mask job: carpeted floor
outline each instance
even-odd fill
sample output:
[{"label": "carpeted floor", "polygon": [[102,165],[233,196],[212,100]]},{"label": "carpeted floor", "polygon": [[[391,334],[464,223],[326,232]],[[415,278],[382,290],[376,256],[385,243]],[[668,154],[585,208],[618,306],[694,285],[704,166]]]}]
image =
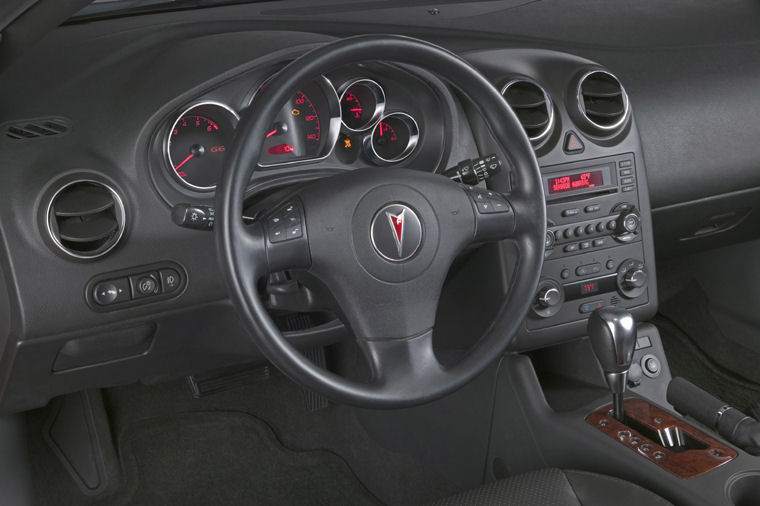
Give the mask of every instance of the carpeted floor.
[{"label": "carpeted floor", "polygon": [[144,420],[128,428],[119,439],[127,491],[119,502],[144,506],[227,505],[370,505],[379,503],[362,485],[342,458],[326,450],[292,451],[279,442],[269,426],[259,419],[247,414],[234,412],[194,412]]}]

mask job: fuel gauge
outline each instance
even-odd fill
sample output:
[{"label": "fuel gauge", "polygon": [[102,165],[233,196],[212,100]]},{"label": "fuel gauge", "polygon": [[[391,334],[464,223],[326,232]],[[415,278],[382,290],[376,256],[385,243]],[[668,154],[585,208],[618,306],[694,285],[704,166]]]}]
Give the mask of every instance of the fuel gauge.
[{"label": "fuel gauge", "polygon": [[399,162],[410,156],[416,147],[419,139],[419,128],[413,117],[405,113],[397,112],[385,116],[379,121],[365,141],[368,155],[372,160],[379,164],[391,164]]}]

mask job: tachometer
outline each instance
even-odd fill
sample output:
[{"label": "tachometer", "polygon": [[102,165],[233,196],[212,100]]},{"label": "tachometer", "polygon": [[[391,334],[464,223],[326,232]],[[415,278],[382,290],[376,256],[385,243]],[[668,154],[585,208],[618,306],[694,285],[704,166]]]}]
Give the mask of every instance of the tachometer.
[{"label": "tachometer", "polygon": [[166,143],[166,155],[173,173],[179,181],[191,188],[198,190],[214,190],[221,173],[224,154],[232,139],[239,118],[235,112],[223,105],[213,102],[203,102],[193,106],[181,114],[173,124]]}]

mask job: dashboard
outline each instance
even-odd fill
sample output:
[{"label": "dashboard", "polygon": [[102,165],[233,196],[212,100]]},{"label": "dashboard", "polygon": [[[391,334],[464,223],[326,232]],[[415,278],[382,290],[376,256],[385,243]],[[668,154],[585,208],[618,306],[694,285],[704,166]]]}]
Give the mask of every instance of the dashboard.
[{"label": "dashboard", "polygon": [[[309,50],[336,37],[311,30],[235,21],[236,6],[209,13],[167,14],[70,24],[54,31],[0,79],[3,115],[0,157],[4,181],[0,196],[3,255],[0,345],[0,411],[15,411],[40,406],[59,393],[138,381],[155,381],[261,358],[226,297],[212,233],[177,226],[172,215],[178,205],[213,208],[215,187],[240,118],[257,110],[257,93],[280,68]],[[657,308],[653,215],[652,206],[676,205],[701,197],[703,189],[679,187],[676,201],[666,189],[673,174],[660,172],[663,150],[644,151],[659,142],[651,137],[659,110],[641,94],[648,82],[637,79],[630,59],[609,67],[560,47],[551,48],[466,38],[433,37],[476,66],[501,92],[522,122],[543,172],[549,221],[544,268],[534,306],[514,344],[514,350],[532,349],[582,337],[588,308],[616,301],[644,320]],[[264,151],[248,187],[244,217],[253,220],[266,211],[272,197],[313,179],[368,167],[401,167],[438,173],[492,152],[508,162],[467,98],[445,83],[445,77],[389,62],[369,61],[330,71],[294,91],[263,141]],[[505,294],[515,261],[506,245],[469,253],[452,275],[438,315],[446,339],[478,325]],[[298,346],[336,342],[348,334],[319,281],[284,272],[260,288],[283,332]],[[484,297],[472,315],[455,313],[463,297]],[[496,191],[509,192],[509,163],[503,174],[487,184]],[[605,51],[593,48],[584,53],[615,61]]]}]

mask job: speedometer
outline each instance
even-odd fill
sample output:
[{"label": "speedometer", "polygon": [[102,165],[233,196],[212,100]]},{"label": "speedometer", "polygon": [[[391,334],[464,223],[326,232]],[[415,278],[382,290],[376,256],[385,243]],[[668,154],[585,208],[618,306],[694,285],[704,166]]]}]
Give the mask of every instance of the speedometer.
[{"label": "speedometer", "polygon": [[260,167],[267,167],[314,160],[326,157],[332,149],[339,133],[340,117],[337,93],[327,79],[322,78],[298,89],[283,107],[266,135],[259,163]]}]

